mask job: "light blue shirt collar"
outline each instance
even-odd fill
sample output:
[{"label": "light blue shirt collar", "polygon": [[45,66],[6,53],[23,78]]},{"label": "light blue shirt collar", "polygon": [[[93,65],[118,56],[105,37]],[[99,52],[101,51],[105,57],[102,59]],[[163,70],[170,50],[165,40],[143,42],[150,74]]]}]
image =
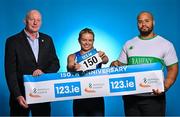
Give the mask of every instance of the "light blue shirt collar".
[{"label": "light blue shirt collar", "polygon": [[30,35],[29,35],[25,29],[24,30],[24,31],[27,37],[27,39],[30,45],[33,52],[34,56],[36,60],[37,63],[38,61],[39,47],[39,38],[38,40],[39,36],[39,34],[37,31],[36,39],[32,39]]}]

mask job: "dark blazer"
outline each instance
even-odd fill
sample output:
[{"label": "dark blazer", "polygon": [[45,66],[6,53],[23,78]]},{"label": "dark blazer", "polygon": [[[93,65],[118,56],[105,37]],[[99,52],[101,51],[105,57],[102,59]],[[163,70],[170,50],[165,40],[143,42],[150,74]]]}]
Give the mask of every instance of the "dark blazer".
[{"label": "dark blazer", "polygon": [[15,35],[10,37],[6,40],[5,51],[5,73],[8,86],[10,93],[12,97],[16,98],[21,95],[24,96],[25,94],[23,80],[23,75],[32,75],[33,71],[37,69],[41,69],[44,73],[54,73],[58,71],[60,67],[58,58],[57,57],[54,45],[52,40],[51,37],[45,34],[41,33],[39,33],[39,49],[38,62],[36,62],[33,52],[29,43],[26,37],[24,30],[19,33]]}]

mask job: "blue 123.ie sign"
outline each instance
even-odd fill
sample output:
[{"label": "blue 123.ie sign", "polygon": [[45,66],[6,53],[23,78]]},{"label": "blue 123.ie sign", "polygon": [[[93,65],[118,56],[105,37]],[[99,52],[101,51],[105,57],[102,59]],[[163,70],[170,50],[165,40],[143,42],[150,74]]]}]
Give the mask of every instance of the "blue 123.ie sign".
[{"label": "blue 123.ie sign", "polygon": [[117,78],[113,78],[109,79],[110,92],[112,93],[115,92],[121,92],[128,91],[132,91],[136,90],[135,79],[132,75],[131,77],[127,77]]},{"label": "blue 123.ie sign", "polygon": [[54,84],[55,96],[56,97],[61,97],[76,96],[80,96],[81,94],[81,89],[80,82],[70,82],[68,83],[62,83]]}]

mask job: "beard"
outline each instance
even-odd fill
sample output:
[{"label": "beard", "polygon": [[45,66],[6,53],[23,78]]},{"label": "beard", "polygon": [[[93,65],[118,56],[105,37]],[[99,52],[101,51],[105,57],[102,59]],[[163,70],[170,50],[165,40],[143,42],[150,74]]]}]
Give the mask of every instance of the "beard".
[{"label": "beard", "polygon": [[146,27],[149,29],[145,30],[144,30],[140,28],[138,28],[141,35],[142,36],[148,36],[151,32],[152,34],[153,28],[154,27],[148,28],[150,27]]}]

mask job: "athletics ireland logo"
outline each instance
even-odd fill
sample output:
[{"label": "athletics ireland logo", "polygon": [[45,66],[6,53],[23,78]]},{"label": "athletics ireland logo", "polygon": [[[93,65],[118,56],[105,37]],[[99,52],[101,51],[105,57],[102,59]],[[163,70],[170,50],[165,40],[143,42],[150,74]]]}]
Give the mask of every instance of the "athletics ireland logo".
[{"label": "athletics ireland logo", "polygon": [[144,82],[139,84],[141,88],[142,87],[150,87],[150,85],[148,85],[148,79],[146,78],[144,78],[143,81]]},{"label": "athletics ireland logo", "polygon": [[89,86],[85,88],[85,92],[92,93],[97,91],[93,90],[92,84],[93,85],[94,84],[90,83],[89,82]]},{"label": "athletics ireland logo", "polygon": [[29,96],[33,98],[37,98],[42,97],[36,93],[38,93],[38,92],[37,88],[33,88],[33,89],[32,93],[29,93]]}]

